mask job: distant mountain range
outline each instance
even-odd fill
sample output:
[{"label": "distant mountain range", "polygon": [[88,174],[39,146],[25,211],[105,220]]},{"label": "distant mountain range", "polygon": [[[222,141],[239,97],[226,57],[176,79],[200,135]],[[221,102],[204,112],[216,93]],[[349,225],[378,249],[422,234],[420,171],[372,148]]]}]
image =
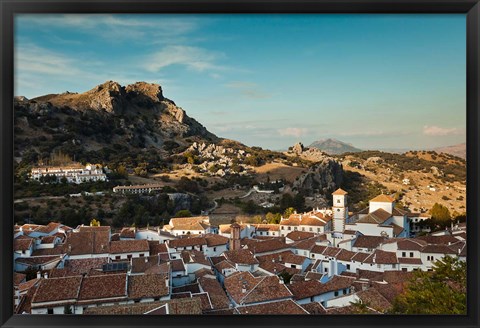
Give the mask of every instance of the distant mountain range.
[{"label": "distant mountain range", "polygon": [[328,154],[333,155],[338,155],[349,152],[361,152],[362,150],[353,146],[354,145],[340,141],[336,139],[329,138],[327,139],[322,139],[314,142],[307,147],[312,148],[316,148]]},{"label": "distant mountain range", "polygon": [[462,143],[458,144],[444,147],[440,147],[433,149],[435,151],[439,153],[441,152],[445,153],[459,157],[463,159],[466,159],[466,143]]}]

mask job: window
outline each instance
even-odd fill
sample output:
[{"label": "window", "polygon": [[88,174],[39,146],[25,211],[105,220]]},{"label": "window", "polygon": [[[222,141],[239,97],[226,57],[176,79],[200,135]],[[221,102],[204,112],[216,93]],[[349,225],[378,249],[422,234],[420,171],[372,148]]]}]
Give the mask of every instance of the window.
[{"label": "window", "polygon": [[314,230],[312,229],[314,228],[310,227],[309,230],[311,232]]},{"label": "window", "polygon": [[414,255],[414,253],[412,252],[410,252],[410,257],[413,257]]},{"label": "window", "polygon": [[407,272],[407,268],[402,268],[403,273],[404,272]]},{"label": "window", "polygon": [[284,230],[285,227],[283,226],[282,225],[281,230]]},{"label": "window", "polygon": [[317,228],[317,232],[320,232],[320,228]]},{"label": "window", "polygon": [[337,212],[340,212],[340,209],[337,209]]},{"label": "window", "polygon": [[302,231],[305,231],[305,227],[302,227]]},{"label": "window", "polygon": [[131,259],[132,257],[132,255],[130,253],[128,256],[127,254],[127,259]]},{"label": "window", "polygon": [[402,252],[402,257],[406,257],[406,252]]},{"label": "window", "polygon": [[52,307],[51,309],[50,307],[47,311],[48,314],[54,314]]},{"label": "window", "polygon": [[138,256],[140,257],[144,257],[144,254],[142,253]]},{"label": "window", "polygon": [[291,230],[291,227],[289,225],[288,230]]},{"label": "window", "polygon": [[213,251],[216,251],[216,247],[213,247]]},{"label": "window", "polygon": [[291,267],[292,268],[296,268],[296,265],[292,264]]},{"label": "window", "polygon": [[346,266],[347,270],[350,270],[350,264],[347,264]]},{"label": "window", "polygon": [[340,203],[341,202],[340,199],[337,199],[337,203]]},{"label": "window", "polygon": [[117,260],[120,260],[121,257],[119,256],[115,256],[116,261]]},{"label": "window", "polygon": [[298,228],[296,227],[294,227],[295,232]]},{"label": "window", "polygon": [[339,294],[338,290],[337,292],[336,290],[334,293],[334,296],[338,296]]}]

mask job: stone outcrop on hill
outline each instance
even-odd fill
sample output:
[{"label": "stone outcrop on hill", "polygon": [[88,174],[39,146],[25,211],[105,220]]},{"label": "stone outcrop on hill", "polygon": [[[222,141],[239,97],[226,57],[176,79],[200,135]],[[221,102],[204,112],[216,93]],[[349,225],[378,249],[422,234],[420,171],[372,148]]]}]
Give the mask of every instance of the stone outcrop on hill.
[{"label": "stone outcrop on hill", "polygon": [[331,192],[340,187],[343,179],[343,168],[341,163],[333,159],[325,157],[324,159],[311,166],[307,171],[307,172],[298,177],[298,179],[294,182],[293,186],[297,191],[301,191],[306,195],[313,195],[317,193],[323,194]]}]

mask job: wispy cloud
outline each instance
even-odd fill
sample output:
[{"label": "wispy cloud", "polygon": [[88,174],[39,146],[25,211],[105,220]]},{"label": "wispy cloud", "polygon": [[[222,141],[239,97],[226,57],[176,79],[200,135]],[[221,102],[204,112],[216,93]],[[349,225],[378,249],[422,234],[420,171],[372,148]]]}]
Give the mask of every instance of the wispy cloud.
[{"label": "wispy cloud", "polygon": [[299,137],[308,135],[309,133],[309,129],[305,128],[296,128],[288,127],[290,128],[280,129],[279,128],[278,133],[282,136],[291,136],[299,138]]},{"label": "wispy cloud", "polygon": [[163,37],[163,42],[173,41],[170,37],[174,38],[191,32],[197,29],[198,25],[196,19],[181,19],[174,17],[165,17],[160,19],[143,15],[141,18],[129,15],[86,14],[66,14],[42,15],[26,14],[18,16],[18,20],[22,25],[37,26],[45,28],[73,28],[77,32],[82,32],[93,33],[97,36],[101,36],[115,42],[119,40],[144,38],[149,37],[150,42],[155,43],[157,37]]},{"label": "wispy cloud", "polygon": [[228,83],[224,86],[231,88],[239,90],[242,95],[248,98],[257,99],[269,98],[271,95],[267,93],[262,91],[260,87],[255,83],[244,81],[235,81]]},{"label": "wispy cloud", "polygon": [[423,134],[429,136],[441,136],[456,135],[460,135],[464,133],[464,129],[456,128],[446,128],[437,126],[433,126],[425,125],[423,128]]},{"label": "wispy cloud", "polygon": [[170,45],[150,56],[143,67],[148,71],[153,72],[157,72],[168,66],[175,65],[182,65],[189,69],[200,72],[207,71],[221,71],[228,68],[218,64],[217,61],[225,56],[223,53],[215,52],[204,49],[203,48],[179,45]]}]

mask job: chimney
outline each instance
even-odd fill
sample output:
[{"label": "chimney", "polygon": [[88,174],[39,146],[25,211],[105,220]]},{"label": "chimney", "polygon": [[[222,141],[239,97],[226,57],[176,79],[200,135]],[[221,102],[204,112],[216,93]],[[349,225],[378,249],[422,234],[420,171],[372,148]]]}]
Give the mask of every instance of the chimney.
[{"label": "chimney", "polygon": [[284,284],[284,280],[283,277],[280,276],[279,279],[280,284]]},{"label": "chimney", "polygon": [[145,263],[149,262],[148,261],[148,257],[146,255],[145,257]]},{"label": "chimney", "polygon": [[245,282],[242,286],[242,294],[245,294],[246,292],[246,286]]},{"label": "chimney", "polygon": [[41,272],[39,271],[37,271],[37,279],[40,279],[41,277]]},{"label": "chimney", "polygon": [[44,274],[44,278],[47,279],[48,279],[48,272],[45,272]]},{"label": "chimney", "polygon": [[279,262],[282,262],[282,255],[279,255]]},{"label": "chimney", "polygon": [[166,287],[169,287],[169,279],[168,274],[165,278],[165,283]]}]

